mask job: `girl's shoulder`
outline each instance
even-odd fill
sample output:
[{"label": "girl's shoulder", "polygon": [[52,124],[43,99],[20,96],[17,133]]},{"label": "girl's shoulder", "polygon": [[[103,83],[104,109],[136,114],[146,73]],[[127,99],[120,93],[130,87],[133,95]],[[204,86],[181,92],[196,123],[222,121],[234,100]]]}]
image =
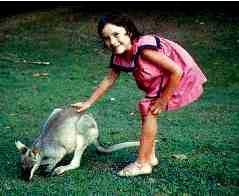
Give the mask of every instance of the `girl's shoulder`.
[{"label": "girl's shoulder", "polygon": [[135,45],[138,50],[145,49],[143,48],[159,49],[161,45],[160,44],[160,37],[156,35],[151,34],[148,34],[140,36],[138,40],[136,41]]},{"label": "girl's shoulder", "polygon": [[147,34],[145,35],[141,35],[143,36],[139,37],[138,41],[138,45],[145,45],[147,44],[156,45],[159,40],[160,43],[160,38],[158,36],[151,34]]}]

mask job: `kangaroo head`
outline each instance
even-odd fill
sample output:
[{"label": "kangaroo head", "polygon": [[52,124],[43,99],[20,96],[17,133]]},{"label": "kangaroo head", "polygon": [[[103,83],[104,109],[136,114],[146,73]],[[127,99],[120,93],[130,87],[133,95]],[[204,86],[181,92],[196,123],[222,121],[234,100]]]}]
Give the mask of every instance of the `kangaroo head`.
[{"label": "kangaroo head", "polygon": [[36,170],[39,168],[41,160],[40,155],[40,154],[39,150],[35,149],[31,149],[27,147],[27,146],[23,144],[19,141],[18,141],[15,143],[17,148],[20,152],[21,156],[21,174],[24,180],[28,181],[31,180]]}]

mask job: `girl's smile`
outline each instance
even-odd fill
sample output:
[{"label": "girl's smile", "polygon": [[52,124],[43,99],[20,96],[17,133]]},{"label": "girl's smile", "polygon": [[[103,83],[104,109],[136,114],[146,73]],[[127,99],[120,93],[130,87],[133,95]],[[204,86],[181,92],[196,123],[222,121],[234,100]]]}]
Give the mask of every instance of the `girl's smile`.
[{"label": "girl's smile", "polygon": [[110,23],[106,24],[102,31],[102,36],[106,46],[114,52],[112,53],[119,54],[123,54],[128,52],[131,51],[132,46],[130,37],[127,33],[126,29],[123,27],[114,25]]}]

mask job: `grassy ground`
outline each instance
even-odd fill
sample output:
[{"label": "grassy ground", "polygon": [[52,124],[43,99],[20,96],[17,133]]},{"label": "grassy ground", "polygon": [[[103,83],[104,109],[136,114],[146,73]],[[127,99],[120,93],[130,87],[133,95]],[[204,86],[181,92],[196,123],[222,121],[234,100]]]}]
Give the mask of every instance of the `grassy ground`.
[{"label": "grassy ground", "polygon": [[[29,145],[38,134],[40,126],[55,107],[66,106],[77,101],[84,100],[88,97],[107,71],[110,57],[109,51],[102,49],[102,45],[96,33],[97,20],[105,11],[58,8],[58,9],[38,11],[6,17],[0,19],[0,128],[1,132],[0,147],[0,194],[5,195],[172,195],[239,195],[239,163],[238,130],[239,96],[238,92],[239,78],[238,70],[239,42],[238,34],[239,30],[238,19],[232,18],[221,12],[216,14],[208,12],[204,13],[185,14],[181,12],[170,14],[166,12],[134,10],[126,10],[143,32],[159,32],[165,36],[182,44],[195,58],[201,65],[208,77],[208,82],[203,97],[196,103],[177,112],[164,113],[159,121],[160,127],[159,142],[157,146],[161,162],[160,166],[155,168],[152,175],[132,178],[121,178],[116,175],[117,171],[129,162],[135,160],[137,149],[132,148],[107,155],[98,154],[93,146],[88,148],[83,157],[81,167],[75,170],[68,172],[63,176],[46,178],[38,175],[29,183],[22,181],[19,176],[19,155],[14,144],[15,140],[20,140]],[[130,75],[122,74],[114,89],[90,109],[97,119],[101,133],[101,142],[106,145],[128,140],[135,140],[139,137],[140,118],[137,110],[136,103],[143,95],[137,88]],[[173,159],[172,154],[185,154],[189,159],[181,161]],[[49,62],[49,65],[31,63],[31,61]]]}]

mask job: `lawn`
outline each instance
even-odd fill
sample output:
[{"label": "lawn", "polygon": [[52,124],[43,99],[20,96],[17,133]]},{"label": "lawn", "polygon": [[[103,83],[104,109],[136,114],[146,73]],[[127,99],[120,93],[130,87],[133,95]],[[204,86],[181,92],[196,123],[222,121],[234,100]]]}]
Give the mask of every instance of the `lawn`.
[{"label": "lawn", "polygon": [[[19,155],[14,143],[17,139],[30,146],[34,138],[38,136],[41,125],[55,107],[64,107],[76,102],[85,100],[91,93],[107,72],[111,54],[104,48],[97,34],[97,24],[99,17],[107,11],[95,8],[86,8],[58,7],[53,9],[36,10],[31,12],[25,12],[0,18],[0,128],[1,132],[0,147],[0,191],[1,195],[124,195],[239,195],[239,138],[238,133],[239,123],[238,119],[239,109],[239,76],[238,72],[239,40],[239,17],[232,16],[229,12],[210,12],[210,9],[196,12],[186,12],[174,10],[171,14],[167,9],[159,12],[160,7],[151,9],[124,9],[134,20],[141,31],[145,32],[158,32],[168,38],[178,42],[186,48],[197,60],[208,77],[208,82],[205,88],[205,92],[199,101],[179,111],[163,113],[159,120],[160,130],[158,136],[157,153],[160,158],[160,166],[154,168],[152,175],[129,178],[121,178],[116,175],[117,171],[125,165],[136,158],[137,148],[123,150],[107,155],[97,153],[93,145],[86,150],[83,156],[80,168],[66,173],[62,176],[52,177],[34,176],[33,181],[29,183],[20,179],[19,160]],[[137,108],[137,102],[144,94],[138,90],[130,74],[122,74],[113,89],[93,107],[89,111],[96,117],[101,133],[101,144],[108,145],[121,142],[138,140],[140,132],[140,118]],[[177,160],[172,157],[176,154],[182,154],[187,156],[187,160]]]}]

